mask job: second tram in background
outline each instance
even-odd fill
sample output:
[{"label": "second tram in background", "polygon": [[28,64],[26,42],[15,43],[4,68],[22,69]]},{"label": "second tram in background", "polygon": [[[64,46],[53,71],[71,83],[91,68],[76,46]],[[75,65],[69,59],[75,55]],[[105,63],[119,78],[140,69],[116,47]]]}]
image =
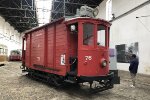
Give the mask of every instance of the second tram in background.
[{"label": "second tram in background", "polygon": [[9,57],[9,61],[21,61],[22,60],[21,51],[22,50],[12,50],[10,53]]}]

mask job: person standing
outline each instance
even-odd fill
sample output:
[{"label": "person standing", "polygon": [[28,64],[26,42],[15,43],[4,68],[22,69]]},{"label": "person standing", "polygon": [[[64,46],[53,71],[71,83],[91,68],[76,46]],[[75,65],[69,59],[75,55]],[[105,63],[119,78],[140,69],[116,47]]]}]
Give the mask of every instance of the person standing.
[{"label": "person standing", "polygon": [[130,73],[133,84],[129,86],[134,87],[135,87],[135,79],[138,69],[139,62],[138,59],[135,54],[132,54],[129,68]]}]

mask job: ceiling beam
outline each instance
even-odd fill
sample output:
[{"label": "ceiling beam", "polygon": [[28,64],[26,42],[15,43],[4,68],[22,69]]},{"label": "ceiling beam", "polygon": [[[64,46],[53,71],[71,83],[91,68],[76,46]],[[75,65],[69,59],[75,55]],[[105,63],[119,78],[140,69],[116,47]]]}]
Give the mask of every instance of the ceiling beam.
[{"label": "ceiling beam", "polygon": [[26,11],[24,10],[29,11],[35,11],[37,10],[26,9],[22,8],[18,8],[6,7],[0,7],[0,9],[4,9],[13,10],[22,10]]},{"label": "ceiling beam", "polygon": [[[65,4],[74,5],[80,5],[81,6],[86,5],[88,4],[79,2],[77,3],[66,1]],[[61,1],[54,1],[54,3],[64,3],[64,1],[63,0]],[[93,7],[98,5],[93,5],[89,4],[88,6],[93,6]]]},{"label": "ceiling beam", "polygon": [[3,17],[7,17],[20,18],[25,18],[30,19],[31,18],[32,19],[36,17],[32,17],[22,16],[12,16],[6,15],[2,15]]}]

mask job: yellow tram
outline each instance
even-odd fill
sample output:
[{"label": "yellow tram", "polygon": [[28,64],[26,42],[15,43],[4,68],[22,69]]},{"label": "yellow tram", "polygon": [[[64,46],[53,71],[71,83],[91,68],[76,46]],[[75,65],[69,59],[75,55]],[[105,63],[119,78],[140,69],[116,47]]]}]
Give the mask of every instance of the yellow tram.
[{"label": "yellow tram", "polygon": [[8,53],[8,49],[6,45],[0,44],[0,65],[4,65],[8,60],[8,55],[7,57]]}]

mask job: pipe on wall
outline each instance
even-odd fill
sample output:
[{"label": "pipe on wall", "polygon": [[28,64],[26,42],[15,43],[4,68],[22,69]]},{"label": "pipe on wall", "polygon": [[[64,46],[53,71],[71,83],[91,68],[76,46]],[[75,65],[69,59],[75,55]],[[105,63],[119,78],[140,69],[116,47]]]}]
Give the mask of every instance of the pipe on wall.
[{"label": "pipe on wall", "polygon": [[150,0],[147,1],[139,5],[128,11],[116,17],[112,20],[109,21],[112,22],[121,18],[139,9],[149,4],[150,2]]}]

